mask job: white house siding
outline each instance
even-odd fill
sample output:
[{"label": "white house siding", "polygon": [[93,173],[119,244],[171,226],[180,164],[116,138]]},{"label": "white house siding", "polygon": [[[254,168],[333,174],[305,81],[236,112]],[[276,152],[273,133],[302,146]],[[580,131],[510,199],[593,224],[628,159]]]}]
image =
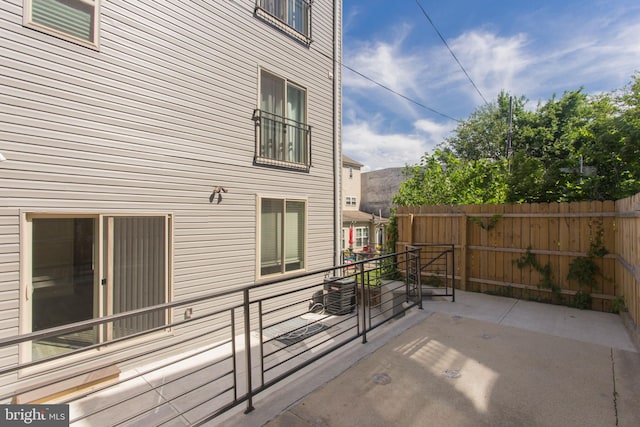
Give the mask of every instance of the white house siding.
[{"label": "white house siding", "polygon": [[[19,333],[19,219],[22,212],[130,213],[157,212],[174,214],[173,300],[250,285],[256,282],[256,195],[298,197],[308,199],[307,269],[326,267],[334,262],[334,148],[334,114],[333,83],[340,84],[340,74],[333,76],[333,0],[313,2],[312,29],[313,42],[308,48],[254,16],[255,1],[101,0],[100,47],[98,52],[22,26],[23,0],[0,2],[0,151],[8,160],[0,164],[0,337]],[[259,66],[307,88],[308,124],[312,126],[312,167],[308,173],[254,166],[254,123],[251,118],[258,101]],[[209,195],[217,184],[229,189],[220,204],[209,203]],[[338,0],[338,20],[342,5]]]}]

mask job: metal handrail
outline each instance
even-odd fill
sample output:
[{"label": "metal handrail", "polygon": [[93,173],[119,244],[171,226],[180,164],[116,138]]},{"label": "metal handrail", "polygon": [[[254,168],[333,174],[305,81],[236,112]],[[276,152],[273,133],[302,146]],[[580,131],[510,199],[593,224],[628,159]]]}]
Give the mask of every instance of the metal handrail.
[{"label": "metal handrail", "polygon": [[[443,296],[452,297],[452,302],[455,302],[455,244],[424,243],[420,243],[406,246],[409,248],[421,250],[423,248],[442,248],[432,252],[426,252],[435,254],[437,255],[424,257],[426,261],[420,264],[419,271],[424,271],[444,258],[445,280],[445,294],[439,294],[436,296]],[[448,290],[447,280],[450,275],[451,289],[451,294]],[[451,268],[451,272],[449,274],[449,268]]]},{"label": "metal handrail", "polygon": [[[50,328],[38,331],[14,336],[10,337],[0,338],[0,348],[14,344],[56,336],[66,333],[76,332],[91,327],[115,321],[152,313],[163,310],[173,309],[178,307],[197,304],[197,303],[241,293],[245,291],[267,287],[287,281],[292,281],[333,272],[343,269],[345,265],[319,269],[292,275],[285,278],[277,278],[265,280],[235,290],[231,290],[214,292],[195,297],[191,297],[172,302],[154,305],[121,313],[104,316],[94,319],[75,322],[69,325]],[[221,313],[231,308],[237,308],[242,307],[242,303],[238,305],[222,309],[212,315]],[[274,298],[286,294],[286,291],[266,298]],[[391,257],[394,255],[385,255],[378,258],[383,259]],[[368,261],[359,261],[351,265],[356,265],[365,263]]]},{"label": "metal handrail", "polygon": [[[300,122],[287,117],[259,109],[255,109],[251,118],[255,123],[255,147],[254,162],[256,163],[293,168],[303,168],[308,169],[311,165],[311,157],[312,153],[311,144],[311,137],[312,127],[304,122]],[[303,145],[299,154],[303,158],[299,160],[287,158],[287,144],[286,137],[287,133],[297,133]],[[276,138],[272,142],[274,152],[269,155],[262,152],[263,136],[264,129],[271,129],[271,131]]]},{"label": "metal handrail", "polygon": [[[207,363],[233,364],[226,371],[222,369],[217,378],[228,378],[233,384],[219,388],[233,395],[211,410],[207,416],[194,424],[203,423],[244,402],[248,411],[253,410],[254,396],[303,368],[361,337],[366,342],[368,332],[391,319],[372,316],[373,306],[365,307],[365,275],[387,263],[403,282],[397,282],[399,287],[409,286],[409,263],[420,259],[419,249],[379,256],[372,260],[362,260],[348,266],[357,268],[355,275],[341,275],[347,266],[343,265],[314,270],[283,278],[275,278],[233,290],[214,292],[167,303],[48,329],[0,339],[0,350],[19,344],[75,332],[111,322],[160,311],[169,311],[182,307],[210,301],[215,308],[216,302],[223,298],[228,304],[222,308],[207,310],[203,315],[177,320],[173,317],[167,317],[167,323],[150,330],[80,348],[79,351],[88,351],[97,348],[108,348],[113,345],[165,329],[175,328],[194,322],[211,321],[211,326],[195,333],[174,336],[169,340],[155,342],[153,350],[161,357],[167,350],[174,351],[186,345],[197,350],[193,354],[203,354],[212,350],[221,351],[230,346],[229,355]],[[275,351],[267,350],[274,347],[275,340],[265,340],[265,330],[290,316],[310,295],[314,289],[325,288],[342,278],[354,282],[353,294],[334,301],[352,308],[351,314],[322,313],[315,322],[326,327],[326,337],[318,336],[315,343],[306,338],[302,345],[291,344],[286,346],[287,359],[279,356],[282,349],[277,346]],[[0,379],[7,375],[17,375],[21,370],[68,356],[69,352],[56,357],[5,366],[0,369]],[[105,368],[107,360],[90,366],[84,365],[72,373],[48,380],[47,385],[59,384],[80,374],[84,375]],[[137,357],[148,358],[148,351],[116,353],[107,361],[111,364],[131,364]],[[115,385],[105,384],[77,394],[67,400],[67,404],[92,397]],[[94,416],[125,402],[128,398],[124,396],[111,405],[98,408],[82,416]],[[156,372],[141,367],[136,374],[118,381],[115,386]],[[180,365],[188,356],[160,364],[161,369]],[[43,384],[34,384],[30,379],[20,393],[37,390]],[[253,377],[252,372],[255,357],[260,359],[260,377]],[[420,299],[397,309],[405,311],[422,304]],[[142,408],[139,413],[129,415],[129,420],[154,409]],[[243,386],[239,381],[239,369],[244,371],[246,382]],[[16,396],[16,391],[10,392],[0,398],[6,400]],[[288,282],[294,290],[281,290]],[[281,289],[276,292],[264,293],[277,286]],[[194,400],[192,407],[204,404]],[[229,301],[230,297],[238,297],[238,302]],[[244,351],[244,361],[238,359]],[[236,339],[244,334],[244,341]],[[237,343],[243,343],[243,348],[238,348]],[[243,323],[239,326],[235,325],[238,320]],[[185,372],[179,379],[191,373]],[[155,408],[165,403],[159,402]],[[354,299],[347,302],[344,298]]]}]

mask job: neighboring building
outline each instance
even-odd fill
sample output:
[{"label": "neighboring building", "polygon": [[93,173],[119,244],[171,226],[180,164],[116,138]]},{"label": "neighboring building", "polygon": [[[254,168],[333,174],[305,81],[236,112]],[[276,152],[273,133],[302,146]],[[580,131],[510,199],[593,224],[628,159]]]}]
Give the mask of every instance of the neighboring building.
[{"label": "neighboring building", "polygon": [[343,155],[342,175],[343,179],[342,194],[342,200],[343,215],[342,241],[341,246],[343,250],[357,251],[372,251],[384,249],[386,242],[385,234],[387,218],[381,216],[372,211],[365,211],[361,209],[362,194],[361,190],[362,178],[361,169],[363,165],[347,156]]},{"label": "neighboring building", "polygon": [[[207,1],[5,0],[0,8],[0,70],[1,74],[0,143],[2,202],[0,209],[0,335],[6,337],[218,291],[235,289],[269,279],[334,265],[339,249],[341,227],[336,192],[340,187],[341,0],[314,2],[310,0],[265,0]],[[64,346],[39,340],[15,353],[2,353],[2,367],[33,361],[112,338],[120,338],[166,324],[166,316],[144,317],[131,322],[116,322],[108,329],[97,328],[63,340]],[[96,351],[70,362],[64,358],[29,377],[48,376],[54,366],[73,367],[99,356],[104,364],[110,353]],[[162,337],[143,345],[161,346]],[[141,340],[133,338],[127,345],[138,345]]]},{"label": "neighboring building", "polygon": [[360,207],[363,211],[370,212],[378,212],[384,217],[390,217],[391,213],[393,196],[398,193],[399,188],[405,177],[401,172],[405,169],[399,167],[395,168],[390,168],[362,173],[361,180],[362,195]]}]

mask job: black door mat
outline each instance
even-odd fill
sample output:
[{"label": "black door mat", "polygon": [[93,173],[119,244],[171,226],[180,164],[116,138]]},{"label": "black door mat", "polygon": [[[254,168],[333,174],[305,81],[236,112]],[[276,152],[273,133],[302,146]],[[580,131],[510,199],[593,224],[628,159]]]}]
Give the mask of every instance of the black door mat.
[{"label": "black door mat", "polygon": [[279,342],[288,346],[295,344],[303,340],[327,329],[328,329],[328,326],[320,322],[315,322],[309,319],[305,319],[301,317],[296,317],[270,326],[262,330],[262,335],[266,337],[270,340],[274,339]]}]

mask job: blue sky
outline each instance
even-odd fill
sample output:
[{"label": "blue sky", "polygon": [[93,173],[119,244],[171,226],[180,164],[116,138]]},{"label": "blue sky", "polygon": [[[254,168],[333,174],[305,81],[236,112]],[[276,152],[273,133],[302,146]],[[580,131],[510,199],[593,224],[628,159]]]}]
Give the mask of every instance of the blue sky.
[{"label": "blue sky", "polygon": [[[546,101],[554,94],[583,87],[586,93],[606,92],[626,86],[635,71],[640,71],[640,0],[449,0],[445,1],[419,0],[422,6],[487,101],[495,100],[501,90],[530,99],[527,107],[534,109],[539,101]],[[484,102],[432,27],[415,0],[343,0],[343,64],[427,107],[454,118],[465,119]],[[416,164],[425,152],[430,152],[456,127],[456,122],[406,100],[345,68],[343,74],[343,152],[364,165],[363,171]]]}]

